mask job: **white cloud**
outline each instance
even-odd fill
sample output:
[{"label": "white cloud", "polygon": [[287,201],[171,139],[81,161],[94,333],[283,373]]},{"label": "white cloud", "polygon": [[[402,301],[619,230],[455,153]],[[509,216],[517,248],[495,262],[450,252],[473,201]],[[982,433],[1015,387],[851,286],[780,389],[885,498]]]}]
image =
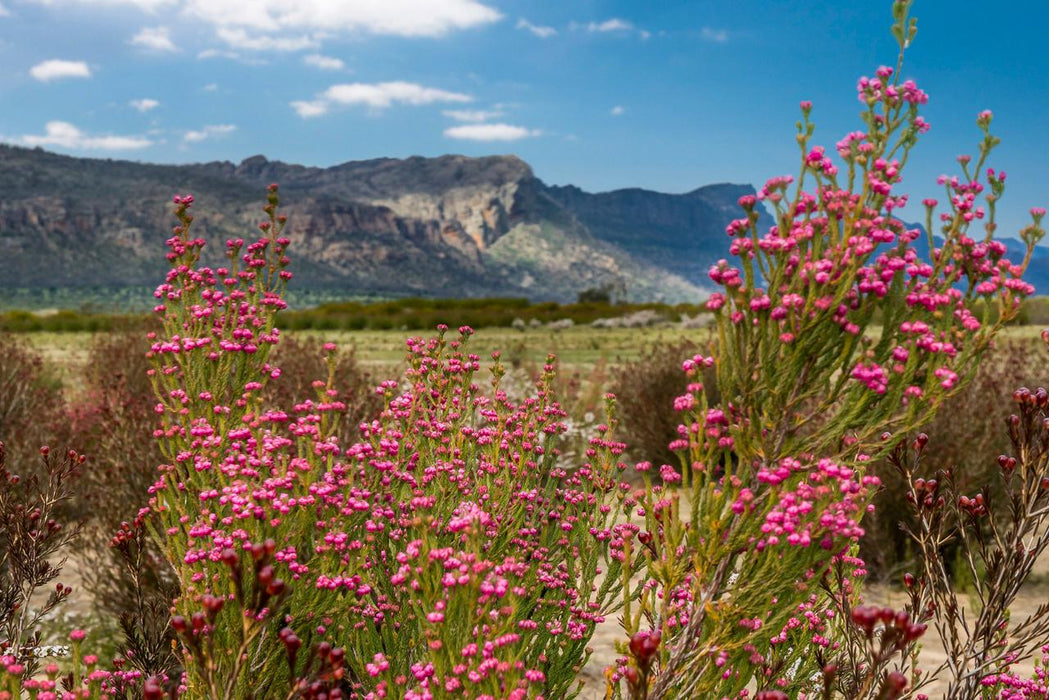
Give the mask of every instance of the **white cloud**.
[{"label": "white cloud", "polygon": [[41,146],[57,146],[77,150],[134,150],[148,147],[154,143],[150,139],[134,136],[89,136],[80,131],[76,126],[67,122],[59,121],[50,121],[45,126],[45,135],[27,135],[22,137],[21,141],[24,145],[32,147]]},{"label": "white cloud", "polygon": [[497,123],[495,124],[473,124],[450,127],[443,132],[446,137],[461,140],[484,141],[514,141],[530,137],[540,136],[541,131],[508,124]]},{"label": "white cloud", "polygon": [[225,136],[235,131],[237,127],[231,124],[225,124],[223,125],[209,125],[205,126],[200,130],[191,130],[186,132],[183,137],[184,143],[197,143],[210,138],[215,138]]},{"label": "white cloud", "polygon": [[653,35],[651,31],[637,27],[633,22],[621,18],[613,17],[600,22],[592,21],[586,24],[582,24],[577,22],[571,22],[569,26],[573,31],[583,29],[591,33],[595,33],[614,34],[622,36],[629,35],[635,35],[642,40],[649,40]]},{"label": "white cloud", "polygon": [[523,29],[528,31],[539,38],[549,38],[558,34],[557,30],[553,27],[534,24],[524,18],[520,18],[516,26],[519,29]]},{"label": "white cloud", "polygon": [[174,52],[178,50],[176,46],[170,37],[168,27],[159,26],[157,27],[147,27],[142,29],[130,39],[130,43],[133,45],[156,51],[167,52]]},{"label": "white cloud", "polygon": [[11,15],[10,11],[2,4],[0,4],[0,17],[7,17]]},{"label": "white cloud", "polygon": [[71,61],[54,59],[44,61],[30,68],[30,76],[42,82],[65,78],[91,78],[91,72],[87,64],[82,61]]},{"label": "white cloud", "polygon": [[147,112],[159,106],[159,101],[151,98],[141,98],[143,99],[130,100],[129,105],[140,112]]},{"label": "white cloud", "polygon": [[56,6],[79,5],[95,8],[104,7],[119,7],[130,6],[147,13],[153,14],[163,8],[176,5],[179,0],[29,0],[38,4],[48,6]]},{"label": "white cloud", "polygon": [[715,43],[727,43],[729,40],[729,34],[727,30],[723,29],[717,29],[705,26],[701,29],[700,36],[704,41]]},{"label": "white cloud", "polygon": [[183,16],[212,25],[216,29],[243,28],[254,32],[281,33],[292,31],[358,35],[362,33],[411,37],[441,37],[453,31],[475,28],[496,22],[502,17],[500,12],[480,0],[299,0],[293,3],[283,0],[32,0],[41,5],[79,5],[94,9],[100,6],[119,7],[134,7],[144,12],[155,13],[160,10],[180,11]]},{"label": "white cloud", "polygon": [[303,57],[303,63],[310,66],[323,70],[341,70],[345,68],[345,63],[339,58],[325,56],[318,54],[311,54]]},{"label": "white cloud", "polygon": [[251,66],[258,66],[267,65],[269,61],[255,57],[247,57],[235,51],[215,49],[213,48],[200,51],[197,55],[198,60],[204,60],[216,58],[224,58],[236,61]]},{"label": "white cloud", "polygon": [[595,22],[590,22],[587,26],[587,30],[591,32],[606,32],[631,31],[635,29],[634,23],[618,18],[612,18],[599,23]]},{"label": "white cloud", "polygon": [[199,52],[198,51],[197,58],[202,60],[207,59],[221,57],[233,59],[239,59],[240,55],[231,51],[225,51],[211,48],[213,49],[206,49]]},{"label": "white cloud", "polygon": [[456,121],[465,122],[483,122],[503,116],[504,112],[500,110],[444,110],[441,114]]},{"label": "white cloud", "polygon": [[387,108],[395,104],[404,104],[416,106],[440,102],[472,102],[471,96],[403,81],[394,81],[373,84],[361,83],[353,83],[333,85],[324,93],[324,97],[329,101],[344,105],[363,105],[377,109]]},{"label": "white cloud", "polygon": [[619,116],[625,113],[625,108],[620,105],[615,105],[610,111],[611,116]]},{"label": "white cloud", "polygon": [[218,83],[207,83],[202,89],[207,92],[214,92],[218,90]]},{"label": "white cloud", "polygon": [[231,47],[244,50],[293,52],[305,49],[317,48],[318,42],[310,36],[286,37],[275,37],[249,32],[242,28],[233,28],[221,27],[216,30],[217,36]]},{"label": "white cloud", "polygon": [[314,101],[294,101],[290,103],[292,107],[300,117],[305,119],[322,116],[329,111],[329,103],[323,100],[318,100]]},{"label": "white cloud", "polygon": [[476,0],[374,0],[349,2],[345,0],[303,0],[293,3],[282,0],[188,0],[185,12],[218,27],[238,27],[267,32],[294,30],[377,34],[407,36],[442,36],[453,30],[472,28],[494,22],[502,17],[498,11]]},{"label": "white cloud", "polygon": [[444,102],[469,102],[473,99],[470,95],[443,90],[403,81],[378,83],[348,83],[332,85],[314,101],[295,101],[290,104],[302,118],[306,118],[319,116],[326,113],[332,105],[357,106],[365,106],[375,110],[380,110],[396,105],[407,105],[416,106]]}]

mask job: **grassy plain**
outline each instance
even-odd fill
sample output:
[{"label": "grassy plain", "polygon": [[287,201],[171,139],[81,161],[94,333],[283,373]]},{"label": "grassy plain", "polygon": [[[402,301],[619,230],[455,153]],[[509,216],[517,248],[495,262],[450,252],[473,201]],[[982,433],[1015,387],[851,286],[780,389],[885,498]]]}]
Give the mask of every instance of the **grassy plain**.
[{"label": "grassy plain", "polygon": [[[571,369],[586,369],[601,361],[612,364],[637,358],[646,346],[688,339],[704,345],[710,337],[709,329],[686,329],[670,325],[641,328],[597,328],[587,325],[581,325],[557,331],[544,327],[521,330],[498,327],[479,329],[471,340],[472,350],[486,360],[494,351],[501,351],[504,363],[511,364],[541,365],[549,353],[555,354],[564,368]],[[429,335],[423,332],[399,330],[311,330],[286,332],[288,336],[323,339],[347,348],[354,347],[360,361],[379,370],[396,371],[405,354],[405,339],[414,335]],[[30,332],[22,334],[29,343],[40,351],[48,363],[64,376],[86,361],[87,349],[93,334],[86,332]],[[999,337],[1036,340],[1043,326],[1024,325],[1007,327]],[[880,328],[870,329],[871,335],[878,335]]]},{"label": "grassy plain", "polygon": [[[505,364],[541,365],[549,353],[557,355],[562,366],[571,369],[584,369],[602,361],[613,363],[637,358],[646,345],[675,341],[686,338],[702,343],[710,336],[707,329],[683,329],[673,326],[627,329],[577,326],[561,330],[531,328],[521,331],[509,328],[488,328],[477,330],[471,341],[472,350],[486,360],[494,351],[500,351]],[[349,331],[290,331],[286,335],[304,338],[317,338],[337,343],[342,347],[354,347],[361,362],[381,370],[395,371],[405,356],[405,338],[423,333],[400,330],[379,331],[375,330]],[[71,376],[73,370],[86,362],[88,348],[93,334],[86,332],[31,332],[24,334],[25,339],[42,354],[47,362],[63,376]]]}]

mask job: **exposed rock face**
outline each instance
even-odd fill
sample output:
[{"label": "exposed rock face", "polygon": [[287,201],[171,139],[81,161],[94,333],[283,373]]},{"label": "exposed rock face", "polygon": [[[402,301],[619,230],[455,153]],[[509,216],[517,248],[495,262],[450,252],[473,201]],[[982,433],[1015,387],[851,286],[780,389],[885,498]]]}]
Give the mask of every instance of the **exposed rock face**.
[{"label": "exposed rock face", "polygon": [[[344,294],[463,296],[514,295],[538,299],[571,300],[582,290],[612,284],[626,287],[630,297],[639,299],[696,300],[702,297],[707,265],[726,254],[725,224],[735,215],[735,199],[753,188],[723,184],[676,196],[634,189],[593,195],[573,187],[549,187],[536,178],[527,164],[514,156],[387,159],[353,162],[329,168],[311,168],[252,157],[237,165],[225,162],[175,166],[67,157],[42,151],[0,145],[0,288],[154,285],[162,276],[163,242],[170,234],[170,195],[191,192],[198,198],[196,228],[213,242],[247,234],[258,220],[265,184],[280,182],[289,224],[296,287],[324,289]],[[221,255],[221,245],[212,244],[210,255]]]}]

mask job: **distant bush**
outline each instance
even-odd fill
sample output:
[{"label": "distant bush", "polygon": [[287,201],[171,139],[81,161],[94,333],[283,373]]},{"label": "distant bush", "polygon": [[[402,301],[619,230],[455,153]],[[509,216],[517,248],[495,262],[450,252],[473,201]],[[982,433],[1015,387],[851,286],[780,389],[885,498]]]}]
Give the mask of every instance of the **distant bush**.
[{"label": "distant bush", "polygon": [[[545,323],[569,318],[578,325],[588,324],[598,319],[625,316],[645,309],[654,310],[669,321],[677,321],[682,315],[693,316],[707,312],[703,306],[695,304],[621,303],[600,289],[581,292],[577,303],[532,302],[524,298],[433,299],[412,297],[395,300],[329,302],[316,307],[286,312],[280,326],[286,330],[431,330],[441,322],[450,326],[469,325],[476,329],[491,327],[511,327],[515,319]],[[18,333],[33,332],[80,332],[143,331],[153,322],[148,314],[110,314],[63,310],[55,313],[38,314],[23,310],[0,312],[0,332]],[[1016,317],[1009,321],[1009,325],[1049,325],[1049,297],[1036,297],[1024,300]],[[976,300],[973,313],[983,318],[985,308],[982,300]],[[993,306],[987,312],[989,321],[996,321],[996,311]],[[881,317],[875,313],[874,322],[880,322]]]},{"label": "distant bush", "polygon": [[620,365],[613,371],[611,392],[616,395],[619,408],[620,430],[622,438],[634,458],[657,465],[678,463],[679,458],[669,447],[670,443],[678,438],[678,427],[681,423],[681,416],[674,408],[674,399],[686,392],[686,382],[683,378],[682,363],[691,358],[701,349],[696,343],[686,340],[671,344],[658,344],[647,346],[637,359]]},{"label": "distant bush", "polygon": [[14,333],[37,332],[94,332],[142,329],[149,325],[151,319],[147,314],[120,314],[82,313],[77,311],[65,310],[47,314],[37,314],[22,310],[14,310],[0,314],[0,332]]},{"label": "distant bush", "polygon": [[[510,327],[515,319],[547,323],[568,318],[578,324],[588,324],[600,318],[621,316],[645,309],[655,310],[669,320],[676,320],[682,315],[693,316],[703,311],[700,306],[687,304],[671,305],[656,303],[612,303],[611,297],[581,295],[580,303],[560,304],[553,302],[532,302],[522,298],[443,299],[407,298],[392,301],[370,302],[351,301],[327,303],[313,308],[287,312],[282,319],[281,328],[288,330],[430,330],[442,323],[452,326],[469,325],[474,328]],[[144,314],[105,314],[63,310],[55,313],[37,314],[21,310],[0,313],[0,332],[68,332],[143,331],[152,324],[151,316]]]},{"label": "distant bush", "polygon": [[149,343],[141,332],[116,332],[94,336],[79,378],[81,392],[70,411],[76,444],[91,456],[90,467],[81,474],[73,505],[84,523],[85,535],[73,544],[81,560],[92,562],[83,572],[84,587],[90,593],[93,609],[100,619],[127,625],[129,632],[136,631],[138,639],[127,633],[121,645],[125,653],[132,644],[141,660],[151,662],[142,669],[147,675],[173,671],[175,659],[169,654],[173,637],[167,629],[168,606],[179,589],[172,569],[153,540],[139,537],[132,552],[112,545],[113,539],[126,523],[135,522],[139,512],[147,503],[149,490],[158,477],[157,466],[164,460],[153,432],[157,422],[153,408],[156,402],[147,372]]},{"label": "distant bush", "polygon": [[[282,376],[266,385],[264,400],[268,406],[276,407],[293,406],[317,395],[313,383],[317,381],[327,382],[329,377],[328,353],[320,340],[284,336],[272,355],[274,365],[281,368]],[[333,360],[332,385],[337,392],[335,399],[346,405],[340,412],[340,425],[336,434],[344,447],[359,439],[359,424],[378,415],[383,406],[383,397],[375,391],[378,381],[360,364],[354,348],[336,350]]]},{"label": "distant bush", "polygon": [[25,342],[10,335],[0,333],[0,441],[4,442],[12,461],[22,461],[29,455],[33,455],[41,445],[47,444],[64,449],[68,444],[69,433],[65,417],[65,401],[60,380],[45,365],[41,356]]},{"label": "distant bush", "polygon": [[564,305],[551,302],[534,303],[522,298],[440,299],[409,298],[375,303],[352,302],[325,304],[313,309],[288,312],[281,323],[283,327],[295,330],[305,329],[382,330],[390,329],[429,330],[442,323],[452,326],[468,325],[474,328],[497,327],[510,327],[516,319],[546,323],[567,318],[578,324],[588,324],[600,318],[620,316],[646,309],[655,310],[669,320],[677,320],[682,314],[695,315],[702,311],[698,305],[670,305],[655,303],[624,304],[613,303],[610,296],[583,294],[578,303]]}]

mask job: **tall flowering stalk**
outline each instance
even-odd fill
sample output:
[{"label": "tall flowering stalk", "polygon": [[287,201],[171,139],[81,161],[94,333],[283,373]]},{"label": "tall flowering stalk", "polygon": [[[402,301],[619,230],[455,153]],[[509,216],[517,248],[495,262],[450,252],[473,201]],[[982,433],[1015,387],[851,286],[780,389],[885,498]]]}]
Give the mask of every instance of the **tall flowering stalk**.
[{"label": "tall flowering stalk", "polygon": [[[280,332],[274,326],[276,313],[287,306],[280,295],[291,274],[284,269],[290,261],[284,253],[289,241],[280,235],[287,218],[277,214],[277,185],[270,185],[265,210],[269,220],[259,225],[262,235],[250,244],[239,238],[225,243],[229,265],[215,269],[199,266],[204,239],[191,237],[193,196],[175,196],[177,224],[167,242],[170,271],[155,293],[162,332],[150,334],[150,376],[158,401],[155,407],[161,425],[155,432],[168,463],[160,466],[161,476],[151,489],[154,496],[133,524],[135,528],[150,527],[176,573],[182,594],[175,602],[174,627],[181,632],[186,620],[192,620],[193,634],[186,645],[187,668],[200,673],[194,680],[202,695],[233,696],[248,666],[247,654],[274,616],[268,592],[265,580],[248,593],[226,581],[216,581],[191,565],[206,555],[193,545],[202,532],[210,532],[218,525],[227,545],[245,547],[256,563],[263,559],[258,549],[266,539],[254,528],[234,527],[232,517],[223,523],[208,505],[211,498],[226,500],[247,487],[238,483],[238,452],[245,462],[258,445],[245,442],[262,424],[260,392],[266,382],[280,373],[265,361]],[[249,596],[256,609],[231,613],[228,627],[215,623],[229,593]],[[117,537],[134,538],[134,532],[126,530]],[[224,584],[213,596],[212,583]]]},{"label": "tall flowering stalk", "polygon": [[271,188],[260,240],[228,242],[229,268],[198,267],[202,240],[190,237],[192,197],[176,198],[179,224],[169,242],[172,270],[157,292],[164,328],[151,349],[161,439],[167,459],[149,506],[123,536],[150,526],[179,576],[182,591],[171,622],[182,643],[188,694],[197,697],[411,697],[563,698],[577,693],[576,676],[588,656],[587,643],[598,623],[619,605],[623,543],[634,530],[615,523],[620,451],[608,425],[591,442],[587,463],[564,469],[556,462],[564,412],[551,398],[552,360],[530,398],[516,404],[499,388],[503,370],[496,356],[488,391],[474,381],[482,362],[468,351],[469,328],[450,341],[442,328],[436,338],[408,340],[408,368],[401,382],[383,382],[384,410],[360,428],[360,443],[339,444],[337,418],[343,406],[329,379],[315,382],[316,395],[293,406],[266,406],[259,392],[281,372],[266,361],[279,336],[274,323],[288,271],[275,186]]},{"label": "tall flowering stalk", "polygon": [[[754,196],[739,200],[746,215],[728,226],[736,265],[722,260],[709,273],[721,289],[707,302],[716,319],[717,337],[709,357],[698,355],[684,364],[689,391],[675,402],[684,419],[674,448],[682,455],[682,467],[661,466],[659,484],[646,475],[636,508],[645,525],[632,546],[643,554],[646,577],[637,606],[626,597],[627,654],[610,673],[610,692],[638,698],[732,697],[749,687],[792,694],[827,686],[812,649],[833,646],[835,608],[826,599],[855,600],[854,580],[863,574],[862,562],[851,555],[877,479],[864,473],[866,461],[885,452],[882,432],[917,427],[969,376],[1000,326],[1015,316],[1020,300],[1033,289],[1020,279],[1035,243],[1043,234],[1040,209],[1022,236],[1029,250],[1021,265],[1007,261],[1003,244],[994,239],[996,205],[1004,189],[1005,175],[985,168],[985,160],[998,141],[989,131],[991,112],[982,112],[976,121],[983,134],[978,160],[961,157],[963,176],[940,179],[949,197],[935,237],[931,224],[936,202],[928,199],[927,259],[916,245],[921,234],[894,215],[908,200],[896,191],[910,152],[929,125],[918,112],[928,97],[911,81],[900,81],[903,52],[917,31],[906,0],[896,0],[892,32],[900,44],[900,62],[858,82],[864,128],[837,142],[840,165],[812,140],[811,103],[802,103],[797,139],[802,155],[799,176],[773,178]],[[714,369],[721,402],[711,406],[700,380],[705,367]],[[894,692],[884,677],[852,686],[860,694]],[[759,201],[771,207],[777,223],[768,232],[757,229]],[[984,300],[982,317],[975,316],[976,301]],[[983,234],[970,235],[981,222]]]}]

